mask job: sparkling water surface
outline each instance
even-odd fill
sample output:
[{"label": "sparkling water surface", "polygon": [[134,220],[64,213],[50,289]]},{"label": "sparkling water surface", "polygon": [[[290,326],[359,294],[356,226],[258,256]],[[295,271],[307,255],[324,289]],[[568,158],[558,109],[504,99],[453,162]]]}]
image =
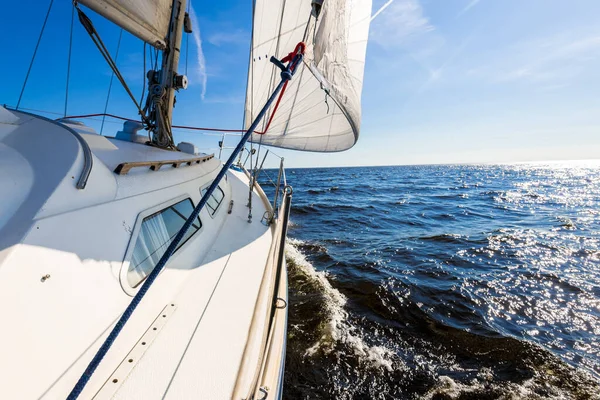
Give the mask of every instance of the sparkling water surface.
[{"label": "sparkling water surface", "polygon": [[[294,188],[287,254],[290,283],[288,339],[284,399],[600,399],[600,163],[580,161],[502,165],[424,166],[294,169],[288,171],[288,181]],[[260,181],[268,192],[266,173]]]}]

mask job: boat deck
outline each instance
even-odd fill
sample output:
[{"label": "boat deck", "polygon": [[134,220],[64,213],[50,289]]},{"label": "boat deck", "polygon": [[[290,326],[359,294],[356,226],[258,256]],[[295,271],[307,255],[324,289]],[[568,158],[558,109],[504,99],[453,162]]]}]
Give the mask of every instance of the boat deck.
[{"label": "boat deck", "polygon": [[[114,399],[151,398],[203,398],[220,399],[231,398],[253,315],[254,308],[272,240],[271,229],[258,220],[248,223],[246,206],[248,190],[244,174],[234,172],[241,179],[231,179],[234,207],[220,232],[217,240],[202,266],[192,272],[182,289],[173,299],[176,309],[158,336],[145,352],[128,376],[113,376],[106,382],[107,390],[125,381],[115,394]],[[258,195],[253,193],[253,213],[260,216],[265,211],[265,207]]]},{"label": "boat deck", "polygon": [[[202,191],[212,182],[222,164],[213,158],[194,164],[199,156],[162,150],[140,144],[106,138],[77,126],[78,132],[48,119],[0,109],[0,165],[0,182],[12,190],[3,193],[0,227],[0,299],[10,306],[3,317],[7,328],[0,330],[0,385],[9,396],[27,399],[65,399],[138,289],[128,281],[129,266],[145,218],[187,200],[193,204],[199,203]],[[222,399],[232,397],[233,393],[250,391],[265,347],[266,328],[274,291],[274,238],[281,226],[265,226],[260,219],[269,207],[259,186],[252,191],[253,221],[248,223],[248,179],[245,173],[230,170],[219,186],[223,197],[212,213],[206,208],[200,213],[201,227],[179,248],[136,309],[91,378],[80,398],[106,399],[201,398]],[[149,163],[181,161],[180,168],[165,166],[154,172],[145,166],[120,176],[113,171],[121,162]],[[286,327],[277,328],[273,368],[280,375]],[[78,177],[84,175],[86,159],[91,167],[84,188],[77,187]],[[280,385],[278,378],[264,380],[271,388]],[[284,309],[276,315],[287,316]],[[288,298],[280,289],[279,297]]]}]

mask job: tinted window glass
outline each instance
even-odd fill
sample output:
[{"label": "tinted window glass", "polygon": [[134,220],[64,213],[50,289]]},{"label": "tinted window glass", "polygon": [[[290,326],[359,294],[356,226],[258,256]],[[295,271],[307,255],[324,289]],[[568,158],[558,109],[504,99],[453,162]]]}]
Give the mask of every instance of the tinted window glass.
[{"label": "tinted window glass", "polygon": [[[127,278],[130,285],[134,287],[144,280],[148,274],[152,271],[164,253],[168,246],[181,228],[193,210],[193,204],[191,199],[186,199],[144,218],[136,242],[128,269]],[[196,222],[192,225],[180,243],[178,249],[196,232],[200,229],[202,225],[199,217]]]},{"label": "tinted window glass", "polygon": [[[222,202],[224,198],[224,193],[220,186],[217,187],[207,201],[206,205],[211,216],[214,215]],[[202,197],[207,191],[208,187],[201,190]]]}]

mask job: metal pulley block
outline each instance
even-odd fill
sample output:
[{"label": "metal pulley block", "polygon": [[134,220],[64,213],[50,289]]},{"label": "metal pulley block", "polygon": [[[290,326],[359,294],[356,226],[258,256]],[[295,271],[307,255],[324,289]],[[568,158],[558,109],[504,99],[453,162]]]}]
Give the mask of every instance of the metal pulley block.
[{"label": "metal pulley block", "polygon": [[189,13],[186,12],[184,16],[184,32],[190,34],[188,33],[192,33],[192,24],[190,18]]},{"label": "metal pulley block", "polygon": [[187,76],[183,75],[178,75],[177,73],[174,77],[173,84],[173,88],[176,90],[183,89],[187,89],[188,84],[188,80]]}]

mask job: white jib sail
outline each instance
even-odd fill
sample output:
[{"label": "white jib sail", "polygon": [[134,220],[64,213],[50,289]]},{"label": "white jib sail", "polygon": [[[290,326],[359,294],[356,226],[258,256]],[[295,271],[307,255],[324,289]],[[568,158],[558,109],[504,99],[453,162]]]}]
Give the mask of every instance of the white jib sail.
[{"label": "white jib sail", "polygon": [[[281,59],[295,48],[297,42],[304,42],[306,46],[304,61],[290,82],[273,117],[267,132],[262,135],[254,132],[251,141],[273,146],[291,149],[321,152],[343,151],[353,146],[358,139],[361,116],[360,111],[360,102],[371,10],[371,0],[324,0],[318,19],[311,15],[311,0],[256,0],[254,9],[252,42],[245,112],[245,123],[248,128],[280,80],[279,69],[269,61],[271,55]],[[256,132],[263,132],[273,112],[273,105]]]},{"label": "white jib sail", "polygon": [[171,16],[172,0],[80,0],[78,1],[98,13],[142,40],[158,48],[163,48],[166,46],[165,39],[168,32]]}]

